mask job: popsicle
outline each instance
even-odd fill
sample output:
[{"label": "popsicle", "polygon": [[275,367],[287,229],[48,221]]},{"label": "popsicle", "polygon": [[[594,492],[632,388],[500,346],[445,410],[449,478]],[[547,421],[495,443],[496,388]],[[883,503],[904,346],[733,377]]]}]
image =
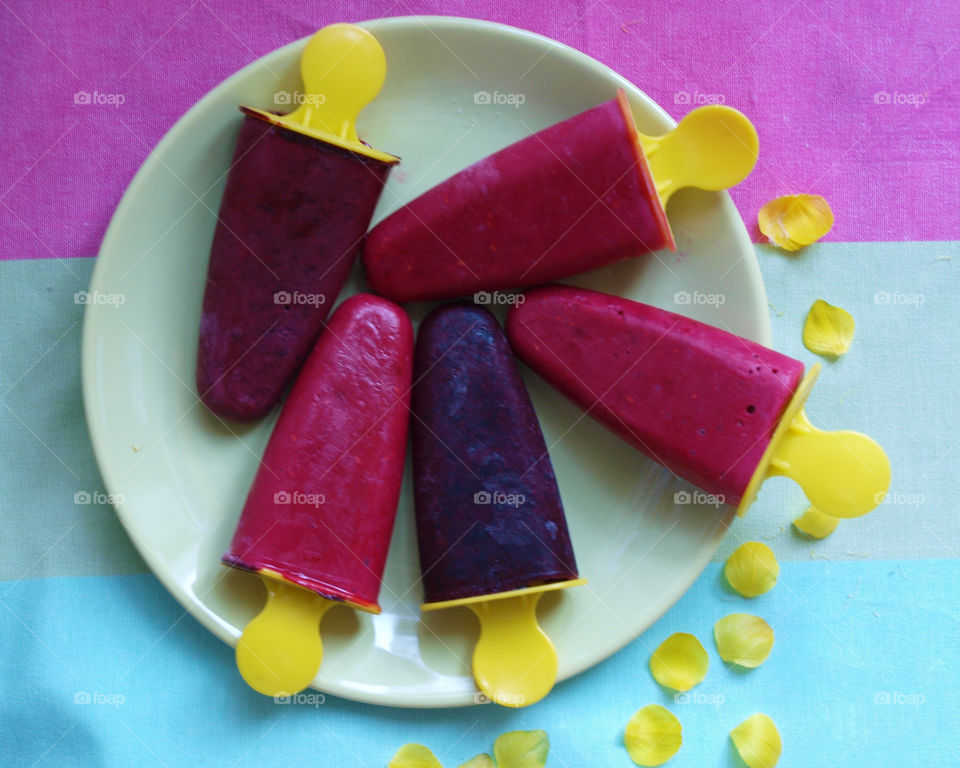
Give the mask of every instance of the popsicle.
[{"label": "popsicle", "polygon": [[621,89],[617,97],[526,138],[466,168],[394,212],[370,231],[361,255],[370,286],[377,293],[399,301],[430,300],[539,284],[675,245],[664,209],[674,190],[688,185],[716,191],[736,184],[749,174],[756,162],[758,147],[756,130],[742,114],[726,106],[704,106],[689,113],[674,130],[655,138],[638,133],[625,94]]},{"label": "popsicle", "polygon": [[813,506],[832,517],[854,517],[872,510],[881,500],[890,483],[890,465],[881,447],[865,435],[850,431],[826,432],[813,427],[802,409],[820,368],[815,365],[805,376],[803,363],[748,340],[692,319],[648,305],[589,290],[556,285],[529,290],[508,315],[506,331],[515,353],[545,380],[611,430],[658,463],[744,513],[767,475],[787,475],[799,483]]},{"label": "popsicle", "polygon": [[538,421],[503,332],[490,312],[470,304],[451,304],[435,309],[421,324],[415,352],[415,380],[411,406],[416,522],[426,612],[466,604],[481,621],[481,634],[473,655],[473,672],[479,688],[495,702],[514,707],[530,705],[548,693],[557,675],[557,658],[552,643],[536,621],[536,605],[542,593],[581,584],[553,468]]},{"label": "popsicle", "polygon": [[280,398],[303,363],[347,277],[395,157],[373,149],[359,141],[354,130],[357,113],[378,94],[385,76],[385,57],[379,44],[366,30],[342,23],[322,28],[308,41],[300,62],[306,92],[300,107],[284,116],[242,105],[244,116],[221,203],[210,255],[199,333],[196,381],[201,400],[219,417],[248,422],[264,415]]},{"label": "popsicle", "polygon": [[405,457],[414,334],[409,319],[399,306],[375,296],[360,294],[345,300],[332,316],[294,384],[266,448],[228,551],[223,557],[224,564],[261,574],[269,595],[264,611],[248,624],[237,647],[237,665],[250,686],[267,695],[291,694],[303,689],[314,677],[323,655],[318,626],[325,611],[338,601],[370,613],[379,613],[378,595],[397,507]]}]

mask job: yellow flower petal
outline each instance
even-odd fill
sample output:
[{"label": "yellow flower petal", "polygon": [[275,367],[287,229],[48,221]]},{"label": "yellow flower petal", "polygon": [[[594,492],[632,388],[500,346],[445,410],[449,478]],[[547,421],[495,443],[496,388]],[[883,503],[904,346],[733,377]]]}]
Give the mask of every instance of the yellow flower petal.
[{"label": "yellow flower petal", "polygon": [[755,668],[761,665],[770,655],[774,642],[774,632],[762,618],[748,614],[736,613],[727,616],[717,621],[714,627],[714,635],[719,655],[726,662],[749,668]]},{"label": "yellow flower petal", "polygon": [[681,691],[688,691],[703,680],[708,670],[709,660],[706,652],[699,640],[693,635],[686,633],[675,633],[666,639],[651,656],[650,663],[651,672],[656,681],[666,687]]},{"label": "yellow flower petal", "polygon": [[839,519],[826,514],[812,506],[807,509],[805,513],[793,521],[793,525],[801,531],[817,539],[822,539],[828,536],[835,530],[839,523]]},{"label": "yellow flower petal", "polygon": [[476,756],[470,760],[460,765],[459,768],[497,768],[493,760],[489,754],[483,753]]},{"label": "yellow flower petal", "polygon": [[748,718],[730,732],[730,736],[740,756],[749,768],[773,768],[777,763],[781,755],[782,747],[780,735],[773,721],[766,715],[758,713]]},{"label": "yellow flower petal", "polygon": [[745,597],[755,597],[768,591],[775,586],[779,573],[779,565],[771,549],[765,544],[758,542],[747,542],[732,553],[725,566],[724,573],[731,587]]},{"label": "yellow flower petal", "polygon": [[442,768],[441,763],[427,747],[413,742],[400,747],[388,764],[388,768]]},{"label": "yellow flower petal", "polygon": [[682,743],[682,727],[677,717],[660,705],[648,705],[635,713],[626,726],[624,737],[624,742],[630,758],[639,766],[660,766],[676,754]]},{"label": "yellow flower petal", "polygon": [[549,749],[549,741],[546,732],[539,730],[531,731],[514,731],[506,733],[497,738],[494,745],[494,755],[498,768],[542,768],[546,761]]},{"label": "yellow flower petal", "polygon": [[781,196],[769,202],[760,209],[758,216],[758,224],[761,232],[773,242],[786,250],[795,251],[820,239],[832,228],[834,221],[833,213],[823,196],[806,194]]},{"label": "yellow flower petal", "polygon": [[803,328],[803,343],[810,351],[820,355],[837,358],[848,351],[854,335],[855,325],[853,317],[844,309],[830,304],[822,300],[816,300],[810,309]]}]

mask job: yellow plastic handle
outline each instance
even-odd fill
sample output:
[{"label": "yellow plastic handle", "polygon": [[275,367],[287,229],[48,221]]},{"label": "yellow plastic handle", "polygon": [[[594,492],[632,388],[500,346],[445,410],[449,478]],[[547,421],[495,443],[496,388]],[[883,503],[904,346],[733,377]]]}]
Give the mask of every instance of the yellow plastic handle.
[{"label": "yellow plastic handle", "polygon": [[800,484],[812,506],[825,514],[839,518],[853,518],[867,513],[879,504],[888,490],[891,478],[890,464],[885,452],[874,440],[860,433],[849,431],[826,432],[813,426],[801,409],[793,418],[786,432],[778,444],[770,462],[768,474],[789,476]]},{"label": "yellow plastic handle", "polygon": [[542,591],[511,597],[468,604],[481,623],[481,633],[473,655],[473,670],[475,681],[482,692],[494,702],[504,706],[516,708],[528,706],[544,698],[552,688],[556,680],[558,661],[554,646],[536,620],[536,608]]},{"label": "yellow plastic handle", "polygon": [[371,33],[356,25],[337,23],[320,29],[308,41],[301,56],[301,72],[304,86],[299,105],[293,112],[280,116],[259,109],[245,108],[247,112],[292,130],[385,162],[398,162],[396,157],[368,147],[359,140],[356,131],[356,121],[363,108],[375,98],[382,88],[387,71],[385,54],[380,44]]},{"label": "yellow plastic handle", "polygon": [[321,664],[323,653],[319,624],[324,614],[334,603],[310,591],[284,583],[268,577],[262,577],[268,593],[265,607],[245,628],[236,649],[236,662],[241,675],[250,687],[262,694],[275,697],[295,694],[309,686]]},{"label": "yellow plastic handle", "polygon": [[713,191],[729,188],[737,184],[748,176],[757,162],[759,146],[756,130],[747,117],[735,109],[720,105],[710,105],[697,108],[685,116],[673,130],[661,136],[654,137],[638,134],[662,205],[666,206],[669,197],[679,188],[690,186]]},{"label": "yellow plastic handle", "polygon": [[360,27],[349,24],[334,24],[321,29],[310,38],[301,56],[301,72],[304,84],[304,101],[294,112],[287,115],[286,120],[300,124],[314,131],[330,133],[347,142],[358,143],[355,124],[360,111],[379,94],[386,76],[386,59],[382,48],[374,36]]}]

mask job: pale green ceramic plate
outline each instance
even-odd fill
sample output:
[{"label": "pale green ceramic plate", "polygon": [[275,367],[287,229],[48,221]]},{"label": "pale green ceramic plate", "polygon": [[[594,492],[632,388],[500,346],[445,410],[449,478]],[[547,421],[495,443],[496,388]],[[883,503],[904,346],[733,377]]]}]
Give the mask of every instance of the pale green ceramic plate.
[{"label": "pale green ceramic plate", "polygon": [[[226,171],[241,118],[238,103],[278,109],[275,93],[298,90],[299,41],[263,57],[215,88],[172,128],[139,172],[118,207],[100,252],[90,291],[124,295],[124,303],[88,305],[83,340],[83,380],[87,417],[98,461],[108,490],[125,498],[118,515],[149,566],[173,595],[205,626],[232,645],[265,598],[258,579],[219,565],[276,416],[253,426],[226,429],[199,404],[193,385],[198,322],[209,248]],[[361,116],[358,133],[374,146],[403,157],[380,202],[375,221],[466,165],[528,134],[613,97],[618,86],[627,89],[641,131],[651,135],[670,128],[670,118],[635,86],[582,53],[532,33],[485,22],[450,18],[418,17],[377,20],[364,25],[382,41],[390,71],[382,94]],[[558,648],[561,680],[589,668],[637,637],[683,594],[715,553],[729,521],[729,510],[674,503],[674,493],[689,488],[614,437],[525,371],[555,466],[581,571],[590,585],[550,595],[541,602],[541,621]],[[468,664],[477,629],[473,615],[462,607],[421,617],[410,477],[407,473],[381,597],[384,613],[375,618],[338,607],[324,621],[325,660],[314,684],[318,689],[352,699],[389,705],[431,707],[473,704],[477,699]],[[574,282],[676,310],[763,342],[770,341],[766,299],[751,243],[729,196],[688,190],[678,193],[668,209],[681,253],[644,257],[583,276]],[[365,289],[358,267],[340,298]],[[417,321],[428,307],[417,305],[410,310]],[[706,303],[713,294],[723,294],[723,304]]]}]

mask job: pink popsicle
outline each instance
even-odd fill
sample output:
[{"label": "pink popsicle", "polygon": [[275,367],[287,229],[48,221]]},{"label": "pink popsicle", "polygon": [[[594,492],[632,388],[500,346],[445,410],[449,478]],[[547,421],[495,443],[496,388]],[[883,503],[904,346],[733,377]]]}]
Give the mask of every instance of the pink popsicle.
[{"label": "pink popsicle", "polygon": [[662,465],[729,504],[739,504],[780,419],[803,378],[804,364],[749,340],[674,313],[607,294],[565,286],[546,286],[526,292],[524,302],[510,311],[505,330],[516,354],[543,378],[612,431]]},{"label": "pink popsicle", "polygon": [[373,291],[398,301],[431,300],[538,284],[664,248],[676,248],[625,97],[621,90],[617,97],[530,136],[470,166],[399,209],[371,230],[364,246],[363,261]]},{"label": "pink popsicle", "polygon": [[333,314],[292,388],[267,446],[224,563],[293,583],[332,599],[344,601],[369,611],[379,612],[378,595],[400,491],[406,446],[413,343],[412,326],[405,312],[392,302],[362,293],[345,301]]}]

